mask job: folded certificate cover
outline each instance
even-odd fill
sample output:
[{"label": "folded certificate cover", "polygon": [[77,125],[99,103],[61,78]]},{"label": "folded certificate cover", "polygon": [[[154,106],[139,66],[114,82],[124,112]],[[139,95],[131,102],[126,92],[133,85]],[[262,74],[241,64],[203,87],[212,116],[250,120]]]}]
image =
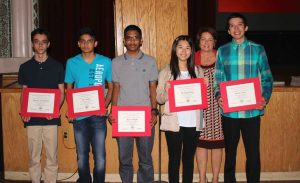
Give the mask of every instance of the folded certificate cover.
[{"label": "folded certificate cover", "polygon": [[60,103],[61,97],[61,93],[59,89],[51,89],[31,88],[23,88],[22,93],[21,115],[25,117],[47,117],[58,118],[59,116]]},{"label": "folded certificate cover", "polygon": [[261,86],[259,79],[260,78],[250,78],[246,79],[236,80],[233,81],[221,82],[220,85],[221,98],[223,99],[223,106],[222,108],[224,113],[239,111],[242,111],[255,109],[259,107],[259,102],[262,101],[262,97]]},{"label": "folded certificate cover", "polygon": [[103,86],[93,86],[91,87],[79,88],[68,90],[67,91],[67,95],[68,113],[68,117],[73,118],[80,117],[80,116],[101,115],[105,115],[106,113],[105,101],[104,92]]}]

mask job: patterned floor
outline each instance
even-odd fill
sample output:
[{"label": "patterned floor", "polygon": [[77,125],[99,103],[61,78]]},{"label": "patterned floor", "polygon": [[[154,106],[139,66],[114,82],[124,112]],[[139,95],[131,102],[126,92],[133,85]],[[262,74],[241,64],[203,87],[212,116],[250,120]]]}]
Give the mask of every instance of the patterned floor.
[{"label": "patterned floor", "polygon": [[[300,180],[295,180],[297,181],[263,181],[260,183],[300,183]],[[0,180],[0,183],[30,183],[30,181],[20,181],[4,180]],[[57,182],[60,183],[74,183],[72,182]],[[246,183],[244,182],[239,182],[242,183]],[[156,182],[154,183],[158,183],[160,182]],[[112,183],[111,181],[110,183]]]}]

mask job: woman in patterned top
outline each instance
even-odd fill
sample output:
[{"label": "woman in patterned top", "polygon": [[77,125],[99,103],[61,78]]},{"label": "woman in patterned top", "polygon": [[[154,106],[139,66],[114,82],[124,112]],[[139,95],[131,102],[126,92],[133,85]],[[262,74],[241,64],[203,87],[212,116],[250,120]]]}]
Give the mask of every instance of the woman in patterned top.
[{"label": "woman in patterned top", "polygon": [[207,94],[208,104],[208,108],[203,111],[203,115],[205,126],[200,132],[200,135],[196,152],[197,163],[198,167],[199,175],[199,183],[203,183],[207,182],[206,174],[206,170],[208,158],[208,150],[211,150],[211,158],[212,170],[213,176],[212,183],[218,183],[218,179],[222,158],[222,148],[224,148],[224,138],[221,120],[221,117],[218,104],[214,96],[213,89],[214,76],[216,56],[216,50],[214,49],[216,41],[216,31],[212,28],[201,28],[197,35],[197,42],[200,49],[195,55],[195,64],[201,66],[204,71],[204,77],[208,78]]}]

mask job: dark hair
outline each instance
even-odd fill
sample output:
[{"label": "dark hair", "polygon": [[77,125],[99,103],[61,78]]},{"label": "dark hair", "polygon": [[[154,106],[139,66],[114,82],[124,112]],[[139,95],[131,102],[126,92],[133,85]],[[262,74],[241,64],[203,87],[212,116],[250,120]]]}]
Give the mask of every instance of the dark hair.
[{"label": "dark hair", "polygon": [[242,19],[243,22],[245,26],[249,26],[248,25],[246,17],[239,13],[233,13],[229,15],[227,19],[227,25],[226,30],[229,30],[229,25],[230,27],[229,22],[232,18],[238,18]]},{"label": "dark hair", "polygon": [[93,29],[89,27],[84,27],[80,29],[78,35],[79,40],[81,36],[86,34],[91,36],[95,41],[96,39],[96,35]]},{"label": "dark hair", "polygon": [[176,54],[176,48],[179,42],[183,40],[188,42],[191,48],[191,56],[188,58],[187,63],[187,67],[189,74],[192,77],[190,78],[195,78],[197,77],[195,72],[194,55],[195,49],[194,44],[192,40],[192,38],[187,35],[179,35],[174,41],[172,45],[171,55],[170,64],[171,73],[173,77],[174,81],[175,80],[180,76],[180,72],[178,58]]},{"label": "dark hair", "polygon": [[34,40],[33,40],[35,35],[37,34],[41,34],[46,35],[46,36],[49,42],[50,40],[50,33],[46,30],[42,28],[37,28],[31,32],[31,40],[32,44]]},{"label": "dark hair", "polygon": [[140,34],[141,38],[142,36],[142,32],[140,28],[141,27],[139,27],[136,25],[128,25],[124,30],[124,37],[125,37],[127,32],[129,31],[133,31],[131,30],[136,31]]},{"label": "dark hair", "polygon": [[200,41],[202,34],[206,32],[210,34],[211,34],[211,35],[216,42],[217,38],[217,33],[215,29],[211,27],[203,27],[199,29],[196,37],[196,44],[195,46],[197,50],[200,49],[199,46]]}]

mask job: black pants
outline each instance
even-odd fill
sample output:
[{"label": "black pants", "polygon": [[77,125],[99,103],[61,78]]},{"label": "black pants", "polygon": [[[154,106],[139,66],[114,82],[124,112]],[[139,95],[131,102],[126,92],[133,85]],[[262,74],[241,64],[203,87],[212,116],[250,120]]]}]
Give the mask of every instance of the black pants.
[{"label": "black pants", "polygon": [[260,162],[260,116],[252,118],[230,118],[222,116],[222,120],[224,133],[225,143],[225,156],[224,179],[224,183],[235,183],[236,181],[235,175],[236,163],[236,159],[237,147],[239,142],[240,136],[240,132],[241,132],[245,149],[246,157],[246,171],[247,183],[256,183],[260,182],[260,167],[261,169]]},{"label": "black pants", "polygon": [[174,132],[166,131],[165,134],[168,148],[169,160],[168,169],[169,183],[179,183],[179,171],[180,165],[181,155],[182,153],[182,171],[183,169],[182,183],[192,183],[193,181],[194,160],[194,156],[199,136],[199,132],[196,131],[196,128],[180,127],[180,131],[178,132]]}]

